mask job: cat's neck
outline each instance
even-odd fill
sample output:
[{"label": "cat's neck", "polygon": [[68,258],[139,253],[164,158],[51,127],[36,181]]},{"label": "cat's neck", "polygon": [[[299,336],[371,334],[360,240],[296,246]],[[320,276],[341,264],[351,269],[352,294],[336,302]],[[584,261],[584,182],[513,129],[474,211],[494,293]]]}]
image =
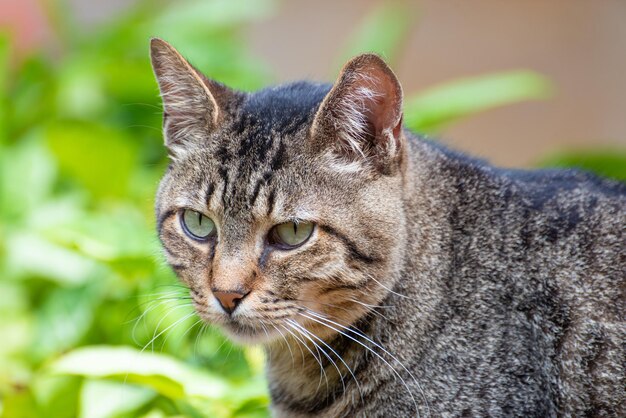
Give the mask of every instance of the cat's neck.
[{"label": "cat's neck", "polygon": [[343,328],[338,322],[334,327],[342,330],[323,339],[311,334],[285,334],[283,338],[266,348],[267,360],[267,371],[273,403],[273,407],[287,411],[284,415],[289,416],[316,414],[330,406],[340,409],[343,401],[338,402],[348,387],[358,385],[356,376],[367,363],[366,347],[370,345],[367,341],[376,321],[375,315],[369,314],[350,326]]}]

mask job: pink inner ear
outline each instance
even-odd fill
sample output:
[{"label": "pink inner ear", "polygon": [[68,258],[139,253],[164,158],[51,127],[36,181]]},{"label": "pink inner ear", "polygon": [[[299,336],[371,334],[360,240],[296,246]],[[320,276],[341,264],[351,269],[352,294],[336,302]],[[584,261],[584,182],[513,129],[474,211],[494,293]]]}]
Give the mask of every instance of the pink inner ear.
[{"label": "pink inner ear", "polygon": [[375,100],[371,112],[371,121],[375,128],[377,136],[385,129],[394,129],[399,116],[397,106],[398,101],[395,83],[379,70],[375,70],[376,74],[374,77],[378,85],[376,86],[380,94]]},{"label": "pink inner ear", "polygon": [[363,54],[349,61],[344,67],[336,83],[324,100],[316,115],[312,132],[312,145],[318,150],[331,146],[335,152],[350,159],[363,158],[371,162],[377,161],[381,166],[397,157],[401,148],[402,89],[393,72],[380,57],[372,54]]},{"label": "pink inner ear", "polygon": [[371,64],[364,68],[359,68],[355,76],[354,84],[347,87],[346,95],[348,100],[361,104],[356,108],[350,109],[361,113],[363,121],[367,123],[372,130],[371,134],[375,137],[379,137],[382,132],[387,129],[391,130],[394,136],[398,135],[400,130],[401,108],[401,94],[396,80],[382,68]]}]

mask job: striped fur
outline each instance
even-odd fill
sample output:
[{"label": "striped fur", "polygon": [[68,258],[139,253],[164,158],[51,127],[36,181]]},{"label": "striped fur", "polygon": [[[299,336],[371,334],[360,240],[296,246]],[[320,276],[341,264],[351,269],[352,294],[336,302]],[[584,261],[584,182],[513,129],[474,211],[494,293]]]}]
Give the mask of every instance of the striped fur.
[{"label": "striped fur", "polygon": [[[265,344],[268,357],[267,372],[275,417],[430,416],[625,416],[625,356],[626,186],[576,171],[503,171],[401,130],[402,91],[392,72],[377,56],[365,55],[348,62],[334,86],[302,82],[269,88],[250,94],[234,92],[204,78],[163,41],[154,40],[152,57],[167,113],[165,137],[174,161],[160,184],[156,204],[158,232],[168,261],[189,289],[200,317],[219,326],[237,342]],[[273,225],[292,220],[315,222],[313,236],[303,246],[287,251],[270,246],[267,236]],[[203,244],[186,237],[179,219],[185,207],[206,214],[217,224],[217,238]],[[225,315],[212,293],[213,288],[250,291],[231,316]],[[175,112],[177,123],[167,122]]]}]

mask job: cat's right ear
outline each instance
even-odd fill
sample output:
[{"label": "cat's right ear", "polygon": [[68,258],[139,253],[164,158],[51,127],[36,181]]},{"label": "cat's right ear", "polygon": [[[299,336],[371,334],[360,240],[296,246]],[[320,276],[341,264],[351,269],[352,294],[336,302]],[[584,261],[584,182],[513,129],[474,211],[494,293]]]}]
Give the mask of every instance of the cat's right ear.
[{"label": "cat's right ear", "polygon": [[391,173],[402,164],[404,141],[402,129],[402,88],[394,73],[379,56],[372,54],[363,54],[352,59],[343,68],[338,79],[318,109],[311,130],[311,143],[316,152],[330,150],[334,161],[351,168],[369,167],[385,173]]},{"label": "cat's right ear", "polygon": [[152,38],[150,48],[152,67],[158,83],[163,104],[164,112],[163,125],[165,144],[171,157],[175,159],[187,151],[194,148],[205,144],[209,135],[223,120],[225,116],[224,106],[235,97],[237,93],[218,83],[208,79],[191,65],[176,49],[162,39]]}]

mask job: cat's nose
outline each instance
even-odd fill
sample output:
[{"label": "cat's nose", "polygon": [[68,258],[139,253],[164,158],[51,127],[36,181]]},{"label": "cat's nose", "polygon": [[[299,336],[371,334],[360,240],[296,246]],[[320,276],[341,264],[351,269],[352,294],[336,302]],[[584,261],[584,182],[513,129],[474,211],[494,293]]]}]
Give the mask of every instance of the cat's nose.
[{"label": "cat's nose", "polygon": [[238,305],[250,292],[230,291],[221,291],[213,290],[213,294],[224,310],[229,314],[230,314],[235,310]]}]

